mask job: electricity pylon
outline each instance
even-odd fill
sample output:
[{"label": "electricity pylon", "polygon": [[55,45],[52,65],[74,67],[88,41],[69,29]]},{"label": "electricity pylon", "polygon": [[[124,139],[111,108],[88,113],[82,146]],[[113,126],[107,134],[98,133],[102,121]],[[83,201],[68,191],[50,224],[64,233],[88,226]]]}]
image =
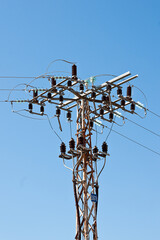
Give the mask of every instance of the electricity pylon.
[{"label": "electricity pylon", "polygon": [[[98,240],[97,225],[98,193],[99,186],[98,184],[98,180],[105,166],[107,156],[109,156],[107,143],[104,141],[102,145],[102,149],[100,152],[97,146],[92,147],[92,139],[95,132],[94,124],[103,125],[102,122],[112,123],[116,123],[114,116],[116,116],[124,120],[122,113],[118,111],[139,115],[135,110],[136,106],[147,111],[140,102],[135,102],[132,98],[132,88],[129,84],[127,88],[127,93],[125,97],[122,93],[122,85],[138,77],[137,75],[127,78],[130,74],[129,72],[116,76],[110,80],[105,82],[98,86],[94,84],[95,76],[85,80],[80,80],[77,76],[77,67],[74,63],[72,66],[72,76],[58,77],[45,74],[34,79],[29,83],[25,85],[25,91],[29,93],[33,92],[33,96],[28,99],[10,100],[12,90],[6,102],[11,102],[13,113],[23,112],[49,118],[47,114],[44,111],[44,107],[48,104],[56,106],[56,113],[55,117],[57,117],[60,131],[62,131],[62,124],[60,120],[61,111],[67,112],[67,119],[71,124],[71,113],[76,108],[77,113],[76,124],[77,128],[76,133],[76,143],[72,137],[69,143],[69,151],[66,153],[66,146],[64,142],[61,143],[60,149],[61,153],[59,157],[63,159],[63,163],[66,168],[71,170],[73,175],[73,185],[76,209],[76,232],[75,239],[78,240]],[[43,88],[39,89],[34,85],[34,80],[41,79],[39,78],[48,79],[51,85],[50,87],[43,86]],[[28,109],[16,110],[12,106],[16,103],[28,103]],[[66,160],[71,160],[72,164],[72,168],[66,164]],[[114,89],[118,89],[116,96],[111,94]],[[40,112],[36,111],[33,107],[40,106]],[[112,75],[105,74],[107,75],[97,75],[97,77],[102,76],[104,77]],[[99,160],[103,160],[101,167],[99,167]],[[79,87],[79,91],[74,88],[78,85]],[[72,94],[72,97],[67,96],[67,93]],[[61,141],[61,139],[55,130],[54,131]],[[89,80],[91,83],[91,87],[89,87]],[[57,83],[57,79],[62,81]],[[129,105],[131,109],[127,109]],[[117,98],[114,101],[113,98]]]}]

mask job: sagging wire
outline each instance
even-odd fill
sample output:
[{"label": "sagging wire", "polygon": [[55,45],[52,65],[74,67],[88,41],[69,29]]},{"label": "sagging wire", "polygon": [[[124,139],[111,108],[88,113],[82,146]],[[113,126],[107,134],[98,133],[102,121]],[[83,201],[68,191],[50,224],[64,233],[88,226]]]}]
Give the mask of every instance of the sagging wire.
[{"label": "sagging wire", "polygon": [[97,124],[96,126],[96,147],[97,145],[98,136],[97,131]]},{"label": "sagging wire", "polygon": [[[47,76],[48,73],[46,73],[41,75],[40,75],[36,77],[33,79],[32,78],[32,82],[31,80],[27,85],[26,83],[26,88],[27,90],[28,86],[31,86],[29,85],[38,79],[43,78],[49,78],[52,76]],[[62,71],[54,71],[55,72],[59,72],[68,73],[70,72]],[[53,72],[50,72],[50,74],[53,73]],[[66,78],[67,78],[67,77],[66,76]],[[49,79],[49,81],[50,81],[50,80]]]},{"label": "sagging wire", "polygon": [[146,103],[146,110],[148,107],[148,102],[147,98],[145,94],[141,89],[134,85],[131,86],[139,90],[143,95],[145,99]]},{"label": "sagging wire", "polygon": [[64,167],[72,171],[73,173],[73,169],[72,169],[65,164],[65,161],[63,157],[63,163]]},{"label": "sagging wire", "polygon": [[[141,92],[144,97],[144,98],[146,102],[146,107],[144,109],[145,110],[145,117],[143,117],[144,118],[146,117],[147,112],[146,109],[148,109],[148,101],[146,96],[145,93],[140,88],[134,85],[131,86],[137,89]],[[137,114],[140,117],[140,115]],[[142,118],[142,117],[141,118]]]},{"label": "sagging wire", "polygon": [[98,133],[99,134],[103,134],[103,126],[100,133],[99,131],[98,131],[93,128],[91,129],[94,131]]},{"label": "sagging wire", "polygon": [[45,76],[45,74],[41,74],[43,75],[40,75],[31,80],[27,85],[26,83],[26,91],[29,85],[30,86],[31,83],[40,78],[44,78]]},{"label": "sagging wire", "polygon": [[72,128],[71,121],[69,121],[70,123],[70,135],[72,139]]},{"label": "sagging wire", "polygon": [[95,75],[91,77],[97,77],[110,76],[117,77],[117,75],[109,74],[97,74],[99,75]]},{"label": "sagging wire", "polygon": [[146,116],[146,110],[145,112],[145,116],[143,117],[139,114],[135,112],[133,113],[135,114],[142,119],[144,119]]},{"label": "sagging wire", "polygon": [[61,138],[55,130],[54,130],[50,120],[47,114],[46,114],[49,124],[51,128],[56,135],[60,140],[62,142],[63,142]]},{"label": "sagging wire", "polygon": [[48,72],[49,67],[54,63],[58,61],[60,61],[65,62],[71,64],[75,64],[75,62],[71,62],[64,59],[56,59],[52,61],[48,64],[48,65],[46,69],[46,73],[45,74],[49,73]]},{"label": "sagging wire", "polygon": [[[11,91],[13,89],[0,89],[0,91]],[[25,89],[14,89],[14,91],[25,91]]]},{"label": "sagging wire", "polygon": [[[11,93],[19,86],[26,86],[28,84],[24,83],[19,83],[21,84],[18,84],[14,87],[12,88],[8,96],[8,99],[7,100],[9,101]],[[25,91],[26,91],[26,90],[25,89]]]},{"label": "sagging wire", "polygon": [[48,120],[50,126],[52,130],[60,140],[62,143],[62,139],[61,138],[55,130],[54,130],[49,117],[47,114],[43,114],[42,116],[46,116],[47,118],[48,119],[43,119],[31,117],[24,115],[19,112],[23,112],[24,111],[29,112],[25,109],[23,109],[16,111],[13,109],[13,104],[11,101],[12,112],[17,114],[23,117],[35,120],[44,120],[42,121],[47,120]]},{"label": "sagging wire", "polygon": [[99,178],[106,164],[106,157],[103,159],[104,161],[103,165],[97,177],[97,180]]},{"label": "sagging wire", "polygon": [[47,119],[42,119],[38,118],[30,117],[20,113],[21,112],[25,111],[28,112],[26,109],[22,109],[17,111],[13,110],[12,111],[12,112],[17,114],[23,117],[35,120],[45,120]]},{"label": "sagging wire", "polygon": [[107,141],[110,135],[113,128],[113,124],[114,126],[116,116],[114,116],[114,121],[112,123],[111,127],[107,136],[106,135],[105,143]]}]

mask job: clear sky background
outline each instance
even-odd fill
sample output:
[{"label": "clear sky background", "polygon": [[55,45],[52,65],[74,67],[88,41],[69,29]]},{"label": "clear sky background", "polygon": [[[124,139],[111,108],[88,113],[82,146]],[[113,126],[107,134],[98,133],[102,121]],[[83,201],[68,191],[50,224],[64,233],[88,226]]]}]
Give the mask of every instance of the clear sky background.
[{"label": "clear sky background", "polygon": [[[159,99],[160,85],[159,75],[160,55],[160,2],[156,0],[139,1],[121,0],[78,1],[68,0],[34,0],[22,1],[0,0],[0,76],[37,76],[44,73],[48,64],[53,60],[59,58],[77,62],[78,68],[78,75],[83,78],[102,73],[108,73],[119,75],[127,71],[140,76],[133,83],[144,91],[148,100],[149,108],[160,115],[160,103]],[[51,240],[74,239],[75,233],[75,206],[72,187],[72,174],[64,168],[62,162],[58,157],[60,143],[51,130],[47,121],[36,121],[24,118],[12,113],[9,103],[1,103],[0,132],[0,240]],[[112,132],[108,140],[109,150],[110,155],[108,164],[103,173],[100,180],[100,193],[98,219],[98,231],[100,240],[143,240],[160,240],[160,156],[153,153],[131,142]],[[159,138],[126,121],[124,128],[114,126],[114,129],[151,148],[160,153],[160,142]],[[160,134],[160,119],[149,113],[144,120],[133,116],[133,120]],[[9,88],[27,80],[21,79],[0,79],[0,88]],[[98,146],[100,147],[109,131],[105,130],[104,135],[98,138]],[[140,102],[144,102],[143,95],[139,93]],[[67,131],[62,138],[68,142]],[[1,100],[8,95],[1,92]],[[65,70],[70,71],[70,66],[65,66]],[[50,70],[55,70],[53,65]]]}]

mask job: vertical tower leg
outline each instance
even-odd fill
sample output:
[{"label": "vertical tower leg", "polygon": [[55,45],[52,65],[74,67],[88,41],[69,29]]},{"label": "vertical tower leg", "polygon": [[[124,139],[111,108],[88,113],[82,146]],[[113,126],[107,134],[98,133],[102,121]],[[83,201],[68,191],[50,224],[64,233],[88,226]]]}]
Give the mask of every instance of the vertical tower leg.
[{"label": "vertical tower leg", "polygon": [[[96,188],[97,186],[95,174],[94,165],[92,154],[91,135],[92,135],[90,125],[89,106],[87,101],[81,100],[78,105],[77,116],[77,150],[79,154],[77,158],[73,173],[73,178],[74,192],[76,207],[76,234],[75,239],[78,240],[84,239],[85,240],[91,240],[89,239],[97,240],[97,202],[91,201],[91,195],[96,193]],[[81,141],[79,143],[79,137],[81,137]]]}]

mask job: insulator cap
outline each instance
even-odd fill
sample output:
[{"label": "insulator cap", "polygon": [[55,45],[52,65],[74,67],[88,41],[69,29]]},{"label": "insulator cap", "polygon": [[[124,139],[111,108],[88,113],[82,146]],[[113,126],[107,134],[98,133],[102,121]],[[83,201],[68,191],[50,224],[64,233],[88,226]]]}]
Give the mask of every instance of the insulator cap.
[{"label": "insulator cap", "polygon": [[59,101],[62,102],[63,102],[63,96],[61,94],[59,97]]},{"label": "insulator cap", "polygon": [[132,89],[130,85],[127,87],[127,97],[130,98],[131,98],[131,95]]},{"label": "insulator cap", "polygon": [[70,120],[71,118],[71,112],[67,112],[67,119]]},{"label": "insulator cap", "polygon": [[51,99],[51,93],[49,92],[48,91],[47,98]]},{"label": "insulator cap", "polygon": [[93,92],[91,92],[91,98],[96,98],[96,94],[93,90]]},{"label": "insulator cap", "polygon": [[123,98],[121,101],[121,106],[124,107],[125,105],[125,100]]},{"label": "insulator cap", "polygon": [[122,90],[123,89],[119,88],[117,90],[117,95],[120,96],[122,95]]},{"label": "insulator cap", "polygon": [[96,145],[93,149],[93,153],[95,154],[98,153],[98,149]]},{"label": "insulator cap", "polygon": [[77,77],[77,67],[74,63],[72,66],[72,77],[75,77],[73,78]]},{"label": "insulator cap", "polygon": [[100,111],[100,115],[101,117],[104,113],[104,109],[101,108]]},{"label": "insulator cap", "polygon": [[69,79],[67,83],[68,87],[71,87],[72,85],[72,81],[70,80]]},{"label": "insulator cap", "polygon": [[40,112],[43,113],[44,113],[44,106],[40,106]]},{"label": "insulator cap", "polygon": [[84,144],[84,140],[83,136],[79,136],[81,137],[78,137],[78,145],[83,145]]},{"label": "insulator cap", "polygon": [[32,103],[29,103],[28,108],[31,112],[33,108],[33,107]]},{"label": "insulator cap", "polygon": [[102,147],[102,152],[107,153],[108,151],[108,146],[106,142],[103,142]]},{"label": "insulator cap", "polygon": [[58,107],[56,110],[56,115],[59,116],[60,116],[61,111]]},{"label": "insulator cap", "polygon": [[65,142],[62,142],[60,148],[61,153],[64,153],[65,155],[66,151],[66,147],[64,143]]},{"label": "insulator cap", "polygon": [[94,123],[92,119],[90,121],[90,127],[93,128]]},{"label": "insulator cap", "polygon": [[81,82],[80,87],[80,91],[83,91],[84,90],[84,86]]},{"label": "insulator cap", "polygon": [[111,90],[111,85],[109,84],[108,83],[106,89],[109,93]]},{"label": "insulator cap", "polygon": [[135,111],[135,103],[131,103],[130,107],[131,111]]},{"label": "insulator cap", "polygon": [[70,149],[75,149],[75,141],[72,137],[70,141],[69,140],[69,145]]},{"label": "insulator cap", "polygon": [[113,120],[113,113],[111,111],[109,114],[109,119],[112,120]]}]

